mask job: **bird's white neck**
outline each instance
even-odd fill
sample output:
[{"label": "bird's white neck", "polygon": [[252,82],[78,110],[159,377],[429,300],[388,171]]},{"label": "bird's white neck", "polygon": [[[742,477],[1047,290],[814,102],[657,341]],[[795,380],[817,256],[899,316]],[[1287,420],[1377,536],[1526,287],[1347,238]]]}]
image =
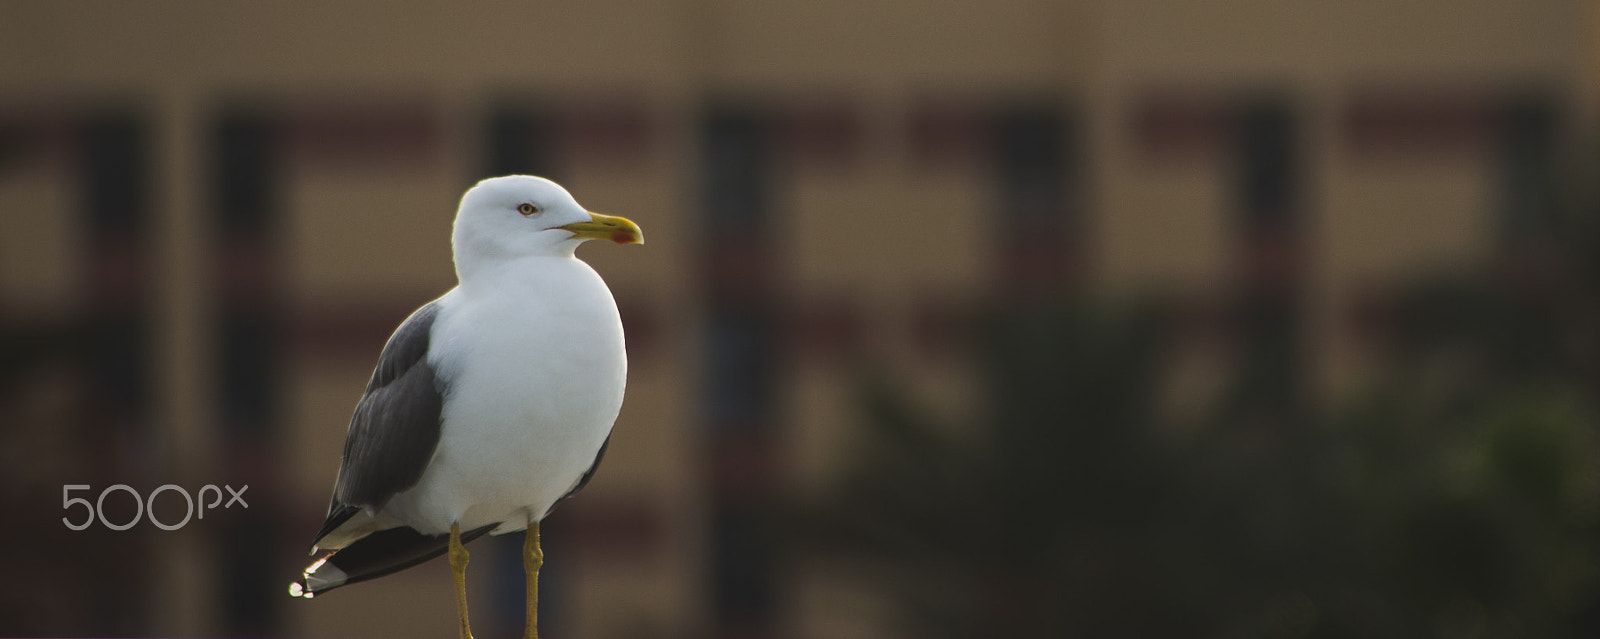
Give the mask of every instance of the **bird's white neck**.
[{"label": "bird's white neck", "polygon": [[565,255],[539,256],[526,256],[510,259],[468,261],[465,269],[461,260],[457,259],[457,271],[459,287],[469,294],[482,293],[493,295],[504,295],[511,291],[525,290],[529,287],[554,286],[566,286],[574,272],[593,273],[592,268],[569,252]]},{"label": "bird's white neck", "polygon": [[465,286],[475,280],[492,278],[494,273],[523,268],[530,264],[545,260],[576,260],[575,251],[578,242],[568,242],[553,246],[549,250],[531,254],[519,254],[501,250],[504,247],[479,245],[471,248],[478,250],[463,250],[458,242],[454,258],[454,263],[458,281]]}]

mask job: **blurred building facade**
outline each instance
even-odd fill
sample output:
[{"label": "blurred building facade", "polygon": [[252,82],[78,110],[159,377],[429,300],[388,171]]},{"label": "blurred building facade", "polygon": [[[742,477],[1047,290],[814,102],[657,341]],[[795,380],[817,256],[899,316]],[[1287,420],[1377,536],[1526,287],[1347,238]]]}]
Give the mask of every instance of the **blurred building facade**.
[{"label": "blurred building facade", "polygon": [[[589,208],[634,218],[649,236],[644,247],[587,246],[580,253],[608,279],[622,309],[633,359],[628,397],[602,472],[549,522],[545,590],[550,637],[873,637],[881,610],[839,576],[785,562],[773,503],[827,474],[852,425],[851,387],[868,368],[896,370],[958,412],[968,391],[959,344],[966,313],[981,301],[1084,290],[1158,292],[1193,317],[1180,400],[1241,359],[1281,386],[1282,407],[1349,382],[1364,366],[1362,316],[1396,275],[1485,260],[1514,246],[1521,226],[1535,222],[1556,153],[1594,128],[1600,84],[1600,11],[1593,2],[1243,3],[1013,1],[934,9],[910,2],[695,2],[607,2],[506,6],[297,2],[223,7],[211,3],[0,5],[0,314],[15,372],[6,382],[7,500],[29,519],[6,537],[22,582],[47,584],[7,593],[3,633],[421,636],[453,632],[449,582],[439,562],[303,603],[282,595],[323,512],[350,410],[390,329],[412,309],[453,285],[448,234],[457,197],[478,178],[515,171],[558,179]],[[57,490],[61,484],[249,485],[250,506],[176,531],[70,532],[58,527]],[[475,543],[470,590],[482,635],[515,633],[522,617],[515,541]]]}]

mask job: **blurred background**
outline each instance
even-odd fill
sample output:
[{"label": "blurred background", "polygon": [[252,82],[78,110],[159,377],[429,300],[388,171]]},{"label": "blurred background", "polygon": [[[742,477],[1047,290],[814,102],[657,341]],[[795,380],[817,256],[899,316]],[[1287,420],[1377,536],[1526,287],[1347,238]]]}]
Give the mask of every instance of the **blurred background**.
[{"label": "blurred background", "polygon": [[[0,3],[0,562],[0,635],[453,637],[449,568],[441,561],[304,602],[285,596],[325,511],[349,414],[389,331],[413,309],[454,285],[448,236],[457,198],[480,177],[525,171],[558,179],[588,208],[637,220],[650,240],[643,247],[586,246],[579,253],[607,278],[624,315],[632,366],[628,396],[601,472],[545,524],[542,631],[556,638],[1179,637],[1600,637],[1600,188],[1594,131],[1600,118],[1600,4],[1591,1],[1245,2],[1003,0],[962,6],[893,0],[456,3],[265,2]],[[210,511],[179,529],[67,530],[61,492],[66,484],[133,488],[247,486],[247,507]],[[522,630],[520,537],[476,541],[468,584],[478,637],[514,636]],[[112,523],[138,515],[129,497],[113,492],[101,506]],[[170,524],[182,503],[168,494],[155,507]]]}]

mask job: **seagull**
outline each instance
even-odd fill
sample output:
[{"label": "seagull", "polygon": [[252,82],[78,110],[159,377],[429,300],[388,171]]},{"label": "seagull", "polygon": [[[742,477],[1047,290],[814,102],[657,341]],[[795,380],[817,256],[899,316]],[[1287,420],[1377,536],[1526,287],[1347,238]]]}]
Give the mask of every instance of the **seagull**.
[{"label": "seagull", "polygon": [[415,311],[390,336],[349,424],[340,467],[325,522],[313,540],[311,555],[332,551],[311,564],[289,588],[290,596],[308,598],[338,587],[391,574],[448,553],[462,639],[471,639],[465,593],[466,543],[484,535],[526,530],[523,553],[528,593],[526,638],[537,638],[537,577],[544,558],[539,545],[539,523],[560,500],[573,496],[591,479],[604,453],[625,392],[626,359],[623,329],[614,299],[600,275],[574,255],[579,244],[596,239],[623,244],[642,244],[642,231],[631,220],[585,211],[563,187],[539,176],[514,175],[483,180],[463,194],[451,235],[458,285]]}]

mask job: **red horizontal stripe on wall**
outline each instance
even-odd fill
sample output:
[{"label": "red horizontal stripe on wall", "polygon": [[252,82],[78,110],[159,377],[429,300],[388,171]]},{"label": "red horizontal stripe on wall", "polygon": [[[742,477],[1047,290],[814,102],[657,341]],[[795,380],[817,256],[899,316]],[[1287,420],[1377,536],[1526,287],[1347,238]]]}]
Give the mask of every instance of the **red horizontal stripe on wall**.
[{"label": "red horizontal stripe on wall", "polygon": [[854,360],[867,355],[871,345],[866,342],[864,322],[860,306],[852,299],[843,296],[803,304],[792,316],[789,335],[794,352],[801,357],[827,363],[840,363]]},{"label": "red horizontal stripe on wall", "polygon": [[439,113],[433,106],[406,99],[390,101],[332,102],[293,105],[288,111],[286,127],[288,158],[291,163],[307,163],[347,168],[426,165],[437,161],[441,146],[441,125]]},{"label": "red horizontal stripe on wall", "polygon": [[794,103],[785,107],[779,122],[779,138],[781,157],[797,167],[852,167],[859,154],[862,144],[864,127],[861,115],[853,103],[845,100],[818,100]]},{"label": "red horizontal stripe on wall", "polygon": [[151,280],[154,267],[146,241],[138,237],[119,236],[107,238],[98,238],[93,241],[88,259],[88,285],[96,305],[102,308],[136,308],[145,306],[151,293]]},{"label": "red horizontal stripe on wall", "polygon": [[282,257],[276,248],[265,238],[239,238],[222,240],[215,248],[210,276],[218,300],[232,306],[267,309],[275,307],[281,300],[282,288]]},{"label": "red horizontal stripe on wall", "polygon": [[1491,100],[1481,93],[1462,91],[1385,90],[1367,90],[1357,94],[1344,105],[1340,119],[1341,134],[1348,147],[1358,156],[1369,157],[1387,155],[1448,155],[1483,151],[1492,142],[1494,110]]},{"label": "red horizontal stripe on wall", "polygon": [[1164,161],[1178,159],[1214,159],[1227,152],[1234,138],[1235,128],[1232,103],[1222,96],[1203,93],[1190,94],[1174,93],[1152,95],[1141,99],[1133,108],[1130,124],[1134,145],[1141,157],[1147,161]]},{"label": "red horizontal stripe on wall", "polygon": [[559,507],[558,525],[564,527],[565,537],[573,540],[579,552],[599,558],[618,559],[635,559],[656,555],[661,551],[666,526],[659,505],[644,495],[629,495],[621,496],[595,491],[592,486],[581,499],[569,500]]},{"label": "red horizontal stripe on wall", "polygon": [[560,157],[582,164],[590,163],[628,168],[635,168],[644,163],[653,151],[659,128],[647,104],[641,100],[629,98],[579,98],[559,104],[556,110],[557,136],[562,147]]},{"label": "red horizontal stripe on wall", "polygon": [[663,321],[654,304],[650,303],[645,294],[635,291],[619,291],[615,294],[624,331],[629,359],[638,361],[653,357],[659,350],[664,329]]},{"label": "red horizontal stripe on wall", "polygon": [[788,476],[787,461],[781,458],[773,436],[747,424],[723,424],[720,433],[710,447],[712,493],[716,499],[734,502],[766,499],[778,488],[780,478]]},{"label": "red horizontal stripe on wall", "polygon": [[31,106],[0,109],[0,173],[7,173],[34,170],[60,171],[66,169],[76,153],[78,114],[73,110],[58,107]]},{"label": "red horizontal stripe on wall", "polygon": [[975,99],[947,98],[924,99],[912,107],[907,129],[908,145],[914,160],[924,165],[941,166],[977,166],[989,153],[991,133],[987,115],[989,110],[983,102]]},{"label": "red horizontal stripe on wall", "polygon": [[915,303],[910,315],[908,328],[912,341],[919,355],[929,356],[936,359],[958,354],[971,334],[974,321],[973,311],[975,307],[975,302],[940,294],[923,298]]},{"label": "red horizontal stripe on wall", "polygon": [[397,295],[394,299],[321,306],[305,309],[295,315],[292,322],[292,341],[295,354],[302,357],[374,362],[388,338],[404,319],[422,303],[419,299]]}]

